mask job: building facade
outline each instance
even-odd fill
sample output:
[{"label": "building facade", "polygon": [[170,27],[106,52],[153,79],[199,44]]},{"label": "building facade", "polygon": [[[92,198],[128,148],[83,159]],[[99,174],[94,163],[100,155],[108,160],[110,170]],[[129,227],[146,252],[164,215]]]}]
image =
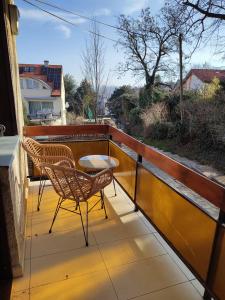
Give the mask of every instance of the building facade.
[{"label": "building facade", "polygon": [[60,65],[49,65],[48,61],[45,61],[44,64],[20,64],[19,67],[20,81],[21,91],[22,95],[28,118],[31,123],[52,124],[66,124],[65,94],[62,66]]},{"label": "building facade", "polygon": [[225,70],[213,69],[191,69],[188,73],[183,82],[183,86],[185,90],[200,90],[204,88],[207,84],[211,83],[214,78],[218,78],[221,82],[225,82]]}]

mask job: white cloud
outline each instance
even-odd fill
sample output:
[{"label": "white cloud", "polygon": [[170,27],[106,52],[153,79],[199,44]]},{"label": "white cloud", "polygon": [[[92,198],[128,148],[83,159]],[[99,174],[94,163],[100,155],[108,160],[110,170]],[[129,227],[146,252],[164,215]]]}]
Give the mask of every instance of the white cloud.
[{"label": "white cloud", "polygon": [[63,33],[64,38],[68,39],[69,37],[70,39],[71,33],[71,29],[67,26],[63,24],[58,25],[60,26],[55,27],[55,28]]},{"label": "white cloud", "polygon": [[[44,12],[37,9],[31,9],[19,8],[21,19],[26,20],[36,21],[44,23],[47,22],[56,23],[63,22],[53,16],[50,15]],[[74,16],[74,15],[67,13],[56,11],[50,11],[49,9],[49,12],[55,14],[60,17],[74,23],[78,25],[86,22],[86,20],[82,18]]]},{"label": "white cloud", "polygon": [[125,2],[125,6],[126,6],[124,10],[124,13],[127,14],[132,14],[139,11],[144,8],[148,6],[149,5],[149,1],[147,0],[126,0]]},{"label": "white cloud", "polygon": [[94,15],[95,16],[107,16],[111,15],[111,11],[107,8],[102,8],[95,10]]}]

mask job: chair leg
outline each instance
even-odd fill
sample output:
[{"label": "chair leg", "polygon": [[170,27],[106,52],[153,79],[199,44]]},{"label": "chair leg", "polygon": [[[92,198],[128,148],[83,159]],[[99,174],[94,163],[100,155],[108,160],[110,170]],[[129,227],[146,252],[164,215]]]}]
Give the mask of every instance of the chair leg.
[{"label": "chair leg", "polygon": [[115,196],[117,196],[115,184],[115,180],[113,176],[113,184],[114,188]]},{"label": "chair leg", "polygon": [[39,201],[42,187],[42,176],[41,174],[39,184],[38,197],[38,201],[37,210],[39,210]]},{"label": "chair leg", "polygon": [[62,199],[62,197],[59,197],[58,203],[56,207],[55,213],[53,218],[52,223],[50,227],[49,232],[50,234],[52,232],[52,228],[56,218],[61,205]]},{"label": "chair leg", "polygon": [[87,247],[89,245],[88,242],[88,202],[86,202],[86,233],[85,231],[83,219],[81,210],[79,202],[78,205],[79,210],[81,221],[82,226],[85,242]]},{"label": "chair leg", "polygon": [[88,203],[86,200],[86,246],[88,246]]},{"label": "chair leg", "polygon": [[39,187],[38,198],[37,211],[41,210],[40,209],[40,206],[42,198],[43,192],[45,187],[46,179],[43,180],[42,177],[41,175]]},{"label": "chair leg", "polygon": [[[100,190],[101,204],[101,209],[105,208],[104,207],[104,205],[102,199],[104,199],[104,189]],[[102,190],[102,194],[101,192]]]},{"label": "chair leg", "polygon": [[102,207],[104,208],[105,216],[106,220],[108,218],[105,205],[104,200],[104,192],[101,190],[100,189],[102,203]]}]

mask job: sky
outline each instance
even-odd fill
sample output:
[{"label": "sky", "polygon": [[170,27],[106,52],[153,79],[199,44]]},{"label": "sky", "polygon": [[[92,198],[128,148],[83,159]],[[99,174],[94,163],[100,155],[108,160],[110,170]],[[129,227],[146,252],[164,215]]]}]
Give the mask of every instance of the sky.
[{"label": "sky", "polygon": [[[30,1],[59,16],[73,22],[77,26],[73,26],[51,16],[26,3],[22,0],[15,0],[15,3],[18,7],[20,12],[19,31],[17,38],[17,46],[19,63],[43,63],[44,60],[49,60],[49,64],[58,64],[63,65],[64,74],[68,73],[73,75],[78,85],[84,76],[82,72],[82,62],[81,55],[85,48],[86,42],[89,37],[90,21],[40,4],[32,0]],[[117,25],[117,19],[120,14],[126,14],[134,17],[138,15],[143,8],[149,6],[153,14],[156,14],[165,0],[81,0],[45,0],[45,1],[85,16],[97,18],[99,21],[114,25]],[[133,74],[125,74],[120,77],[117,70],[120,62],[125,60],[124,54],[122,50],[116,46],[115,42],[103,38],[105,53],[105,72],[109,74],[108,85],[113,86],[120,86],[126,84],[138,86],[143,85],[144,81],[134,77]],[[222,63],[213,54],[212,48],[209,44],[207,47],[203,47],[194,54],[191,61],[191,65],[202,64],[206,62],[218,66]],[[107,37],[116,40],[119,38],[116,30],[100,25],[99,26],[100,32]]]}]

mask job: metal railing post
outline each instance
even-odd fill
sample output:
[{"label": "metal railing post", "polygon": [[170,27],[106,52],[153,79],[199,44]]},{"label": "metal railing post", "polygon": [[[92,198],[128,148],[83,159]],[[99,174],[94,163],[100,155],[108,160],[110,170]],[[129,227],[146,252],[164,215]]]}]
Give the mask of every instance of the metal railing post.
[{"label": "metal railing post", "polygon": [[135,212],[138,211],[138,207],[136,203],[137,193],[137,187],[138,171],[138,166],[141,162],[142,164],[142,156],[138,154],[136,164],[135,179],[135,189],[134,200],[135,208],[134,210]]},{"label": "metal railing post", "polygon": [[207,300],[211,300],[213,296],[211,294],[209,291],[211,289],[215,274],[216,270],[217,262],[221,244],[221,230],[222,226],[225,222],[225,212],[221,210],[220,209],[219,216],[217,222],[214,239],[212,249],[209,266],[207,276],[206,283],[206,287],[203,299]]}]

